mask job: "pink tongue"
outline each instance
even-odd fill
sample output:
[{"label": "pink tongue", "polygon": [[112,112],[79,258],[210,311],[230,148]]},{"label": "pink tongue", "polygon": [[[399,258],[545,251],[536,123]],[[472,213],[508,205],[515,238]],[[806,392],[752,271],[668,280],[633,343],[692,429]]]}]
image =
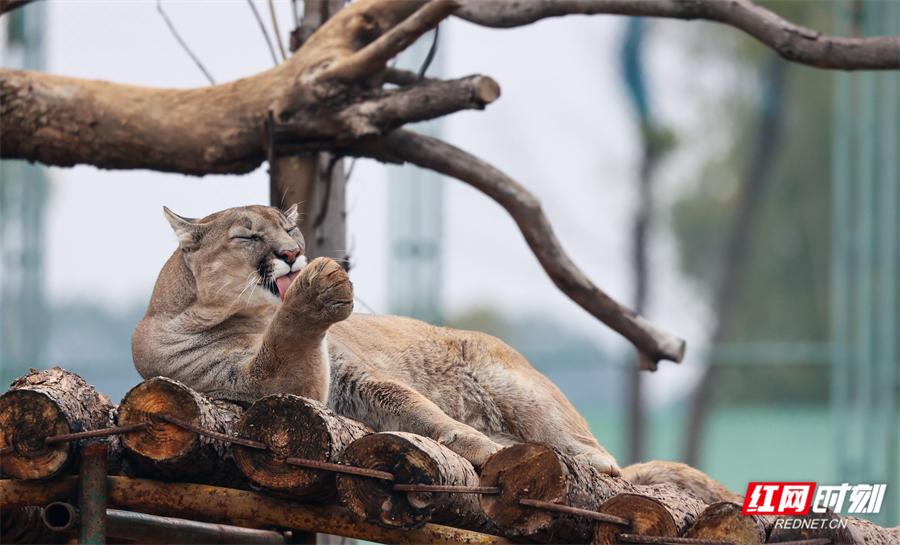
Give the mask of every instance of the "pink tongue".
[{"label": "pink tongue", "polygon": [[299,271],[297,272],[293,272],[278,278],[275,281],[281,300],[284,301],[285,295],[289,287],[295,278],[299,275]]}]

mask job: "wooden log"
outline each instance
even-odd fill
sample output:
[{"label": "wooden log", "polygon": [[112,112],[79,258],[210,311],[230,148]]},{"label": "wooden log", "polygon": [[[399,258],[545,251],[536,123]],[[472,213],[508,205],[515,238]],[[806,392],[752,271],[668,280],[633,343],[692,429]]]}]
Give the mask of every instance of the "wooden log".
[{"label": "wooden log", "polygon": [[719,502],[707,506],[694,523],[685,533],[685,537],[712,540],[725,540],[730,541],[737,545],[758,545],[766,542],[767,526],[771,527],[771,517],[762,517],[754,515],[741,515],[741,505],[729,502]]},{"label": "wooden log", "polygon": [[593,537],[593,521],[586,517],[573,514],[555,512],[521,504],[519,500],[526,498],[565,505],[596,512],[604,502],[617,494],[634,492],[634,486],[624,480],[608,476],[568,455],[561,453],[546,445],[538,444],[517,444],[499,451],[489,458],[482,469],[481,486],[499,487],[500,491],[498,495],[482,495],[479,502],[489,519],[509,535],[540,541],[567,543],[586,543]]},{"label": "wooden log", "polygon": [[219,439],[204,436],[171,421],[164,420],[163,416],[172,417],[193,427],[232,436],[235,425],[242,412],[241,406],[231,402],[211,399],[179,382],[165,377],[154,377],[132,388],[124,397],[117,411],[117,421],[120,426],[141,423],[149,424],[143,430],[120,437],[128,460],[130,471],[137,475],[172,480],[180,480],[245,487],[249,484],[236,467],[227,443]]},{"label": "wooden log", "polygon": [[618,542],[618,536],[624,533],[641,535],[673,537],[680,536],[689,526],[695,522],[705,508],[705,504],[690,493],[670,483],[650,485],[634,485],[635,492],[618,494],[605,502],[598,510],[602,513],[612,515],[627,520],[628,526],[600,521],[595,527],[593,544],[611,545]]},{"label": "wooden log", "polygon": [[[429,523],[418,529],[408,530],[390,529],[358,519],[346,509],[334,506],[295,503],[248,491],[199,484],[173,483],[113,476],[107,479],[109,503],[113,507],[145,513],[211,522],[219,522],[251,528],[284,528],[307,532],[316,532],[382,543],[453,545],[505,545],[512,542],[501,537]],[[23,498],[40,505],[72,497],[77,488],[77,479],[66,478],[47,482],[26,482],[11,480],[0,480],[0,509],[20,506]]]},{"label": "wooden log", "polygon": [[32,370],[29,374],[15,380],[8,391],[0,397],[0,457],[2,474],[18,479],[43,479],[52,477],[70,468],[87,439],[49,443],[44,442],[47,437],[108,428],[112,425],[112,412],[114,407],[110,400],[78,375],[57,367],[39,372]]},{"label": "wooden log", "polygon": [[419,484],[479,487],[479,477],[470,462],[432,439],[405,432],[383,432],[364,437],[354,442],[344,451],[341,460],[344,464],[389,472],[394,475],[394,482],[353,475],[337,475],[338,493],[342,504],[358,516],[390,528],[417,528],[430,521],[473,530],[497,533],[498,529],[491,523],[481,509],[477,494],[438,492],[406,492],[393,490],[395,484]]},{"label": "wooden log", "polygon": [[[767,543],[776,543],[790,541],[816,539],[831,540],[832,545],[897,545],[900,541],[900,526],[891,528],[883,528],[867,520],[849,516],[842,517],[830,511],[823,513],[817,513],[811,512],[807,515],[802,517],[784,517],[784,521],[774,524],[769,534]],[[808,523],[812,520],[818,521],[817,527],[802,527],[801,523]]]},{"label": "wooden log", "polygon": [[285,491],[293,495],[309,499],[334,498],[335,474],[326,470],[303,467],[286,463],[289,458],[299,458],[332,463],[338,462],[342,451],[355,440],[373,431],[359,422],[336,414],[320,402],[289,394],[275,394],[258,400],[245,412],[236,427],[236,432],[240,437],[261,443],[267,447],[265,451],[234,444],[233,452],[238,468],[255,483],[271,489]]}]

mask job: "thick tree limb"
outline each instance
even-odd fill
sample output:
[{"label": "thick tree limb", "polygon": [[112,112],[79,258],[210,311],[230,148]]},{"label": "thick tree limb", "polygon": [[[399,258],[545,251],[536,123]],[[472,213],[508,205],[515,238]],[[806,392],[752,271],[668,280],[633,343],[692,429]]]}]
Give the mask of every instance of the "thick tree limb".
[{"label": "thick tree limb", "polygon": [[[17,158],[61,166],[88,164],[103,168],[142,168],[198,175],[213,173],[242,173],[254,170],[265,158],[264,122],[273,95],[271,90],[291,85],[279,68],[251,78],[201,89],[179,90],[156,89],[77,79],[26,71],[0,70],[0,116],[3,120],[3,130],[0,134],[0,157]],[[428,83],[373,96],[367,101],[346,103],[336,109],[322,108],[294,116],[295,121],[279,125],[279,138],[309,150],[322,149],[366,135],[380,134],[408,122],[422,121],[464,109],[481,109],[499,96],[499,87],[487,76],[473,76],[457,80]]]},{"label": "thick tree limb", "polygon": [[686,19],[703,19],[728,25],[741,30],[773,49],[787,60],[820,68],[852,70],[869,69],[900,69],[900,36],[882,36],[859,38],[831,37],[814,30],[797,25],[748,0],[530,0],[525,2],[497,0],[465,0],[465,4],[455,14],[479,25],[505,28],[526,25],[545,18],[576,14],[607,14]]},{"label": "thick tree limb", "polygon": [[525,188],[496,168],[458,148],[436,139],[404,130],[396,130],[379,141],[357,149],[353,152],[392,162],[407,162],[454,177],[474,187],[494,199],[510,213],[541,265],[559,289],[588,312],[631,341],[654,370],[659,360],[682,361],[685,349],[685,341],[656,328],[645,319],[617,302],[594,284],[573,262],[561,246],[536,197]]},{"label": "thick tree limb", "polygon": [[477,75],[448,81],[433,81],[384,93],[372,99],[352,105],[326,119],[313,118],[277,125],[275,132],[276,142],[282,151],[290,151],[289,145],[299,143],[302,147],[310,142],[326,140],[340,145],[368,136],[384,134],[401,125],[436,118],[465,109],[482,109],[500,96],[500,88],[494,80],[486,76]]},{"label": "thick tree limb", "polygon": [[[421,91],[411,88],[382,95],[372,90],[367,80],[345,83],[323,75],[324,71],[404,22],[423,2],[394,2],[387,0],[361,0],[338,12],[311,36],[295,56],[275,68],[234,82],[197,89],[158,89],[11,70],[0,70],[0,116],[4,120],[0,140],[0,157],[34,161],[61,166],[88,164],[103,168],[142,168],[199,175],[214,173],[246,173],[256,168],[265,158],[265,121],[270,111],[279,122],[291,123],[299,132],[293,140],[309,143],[309,150],[331,147],[333,142],[353,139],[358,134],[381,133],[404,123],[402,116],[386,120],[387,112],[419,120],[456,111],[454,104],[481,109],[489,100],[490,79],[466,78]],[[431,5],[444,5],[442,1],[428,4],[420,11],[430,13]],[[422,96],[433,91],[447,96]]]}]

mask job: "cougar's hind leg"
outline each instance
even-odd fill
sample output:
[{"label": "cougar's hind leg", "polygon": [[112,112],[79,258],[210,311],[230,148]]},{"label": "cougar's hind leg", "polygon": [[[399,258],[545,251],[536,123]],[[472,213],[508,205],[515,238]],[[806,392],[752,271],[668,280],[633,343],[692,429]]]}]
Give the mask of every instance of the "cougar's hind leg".
[{"label": "cougar's hind leg", "polygon": [[592,434],[587,423],[561,391],[549,379],[532,367],[522,355],[498,339],[486,336],[481,338],[480,349],[473,363],[478,369],[479,380],[490,392],[492,398],[499,407],[509,428],[520,441],[546,443],[593,466],[603,473],[619,475],[620,469],[614,457],[599,444]]},{"label": "cougar's hind leg", "polygon": [[345,399],[338,411],[363,421],[379,431],[403,431],[420,434],[434,439],[468,460],[477,467],[483,465],[487,458],[502,447],[484,434],[473,428],[448,416],[434,403],[418,392],[403,384],[392,380],[368,379],[341,379],[335,386],[343,390],[339,395]]}]

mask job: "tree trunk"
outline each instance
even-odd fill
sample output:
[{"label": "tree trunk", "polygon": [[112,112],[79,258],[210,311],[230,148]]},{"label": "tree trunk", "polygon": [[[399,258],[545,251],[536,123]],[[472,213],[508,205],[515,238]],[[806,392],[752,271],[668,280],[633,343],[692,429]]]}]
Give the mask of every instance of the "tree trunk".
[{"label": "tree trunk", "polygon": [[391,472],[395,477],[393,482],[351,475],[339,475],[337,479],[338,491],[342,504],[359,516],[391,528],[417,528],[430,521],[473,530],[497,533],[497,528],[491,524],[480,508],[477,496],[472,494],[437,492],[403,492],[393,490],[395,484],[426,484],[460,486],[478,486],[479,478],[472,465],[465,459],[432,439],[404,432],[383,432],[361,438],[349,446],[341,458],[345,464]]},{"label": "tree trunk", "polygon": [[335,479],[333,472],[301,467],[285,463],[286,458],[292,457],[332,463],[338,462],[340,455],[349,444],[373,431],[364,425],[336,414],[321,403],[290,394],[275,394],[258,400],[244,414],[237,426],[237,435],[266,445],[267,450],[255,449],[236,444],[232,448],[238,468],[256,484],[276,490],[281,490],[300,497],[321,499],[334,497]]},{"label": "tree trunk", "polygon": [[12,448],[2,455],[2,474],[18,479],[44,479],[55,476],[69,467],[87,440],[64,441],[47,444],[45,438],[53,436],[107,428],[112,425],[112,412],[114,407],[110,400],[76,374],[56,367],[42,372],[34,371],[14,381],[9,390],[0,397],[0,449]]},{"label": "tree trunk", "polygon": [[163,377],[155,377],[136,386],[127,393],[119,406],[117,420],[120,425],[150,422],[149,426],[142,430],[122,436],[122,442],[132,470],[137,474],[167,480],[181,480],[246,487],[248,482],[236,468],[229,448],[225,442],[202,435],[173,422],[164,420],[159,415],[171,417],[197,428],[231,436],[243,409],[238,405],[224,400],[212,400],[177,381]]},{"label": "tree trunk", "polygon": [[767,526],[771,526],[771,519],[750,515],[741,515],[741,506],[730,502],[719,502],[710,505],[701,513],[697,520],[685,533],[685,537],[710,540],[725,540],[730,541],[737,545],[758,545],[766,542]]},{"label": "tree trunk", "polygon": [[672,484],[667,483],[654,485],[635,485],[635,493],[618,494],[604,503],[598,510],[602,513],[619,517],[630,521],[629,526],[603,522],[597,524],[594,534],[594,544],[612,545],[618,542],[617,537],[623,533],[656,536],[674,537],[679,536],[696,520],[704,509],[705,504],[697,498]]},{"label": "tree trunk", "polygon": [[500,494],[480,496],[481,506],[486,514],[497,526],[505,529],[507,534],[532,540],[565,543],[584,543],[589,541],[593,533],[593,521],[574,515],[554,512],[519,504],[522,498],[534,499],[597,512],[604,502],[619,493],[634,492],[634,487],[625,481],[602,474],[595,469],[543,444],[519,444],[503,449],[489,458],[482,470],[480,485],[500,488]]}]

